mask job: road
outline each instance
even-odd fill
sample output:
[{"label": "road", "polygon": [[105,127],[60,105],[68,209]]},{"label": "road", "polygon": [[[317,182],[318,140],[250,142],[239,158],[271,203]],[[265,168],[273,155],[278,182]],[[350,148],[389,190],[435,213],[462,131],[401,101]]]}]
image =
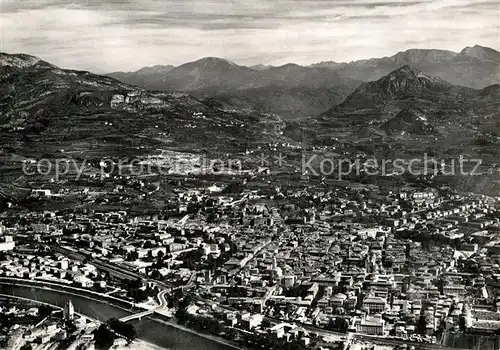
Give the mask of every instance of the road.
[{"label": "road", "polygon": [[159,306],[156,307],[151,309],[145,310],[141,312],[123,317],[119,321],[126,322],[135,319],[140,319],[143,317],[145,317],[157,312],[164,314],[164,311],[168,310],[168,302],[165,297],[167,293],[167,290],[163,290],[158,293],[157,298],[159,302]]},{"label": "road", "polygon": [[[386,339],[379,337],[370,336],[362,334],[353,334],[354,338],[359,340],[384,344],[405,344],[414,345],[416,348],[424,346],[429,349],[444,349],[444,347],[436,344],[418,343],[395,339]],[[130,278],[139,278],[144,279],[146,277],[134,271],[132,271],[95,259],[91,259],[92,264],[101,269],[127,276]],[[161,290],[158,296],[161,305],[168,305],[164,297],[166,293],[166,289],[171,289],[172,286],[164,282],[153,280],[147,280],[151,283],[158,286]],[[316,333],[339,336],[346,336],[346,334],[338,332],[327,330],[313,326],[303,324],[299,322],[295,322],[305,329]],[[54,250],[66,255],[79,255],[85,259],[87,258],[83,255],[65,248],[51,246]],[[235,311],[236,309],[221,305],[212,301],[197,296],[196,299],[210,304],[214,304],[223,309]],[[136,318],[140,318],[154,313],[154,311],[146,310],[142,312],[128,317],[127,320]],[[183,288],[189,288],[194,285],[193,280],[195,276],[193,273],[186,285],[177,287],[173,290]],[[274,323],[289,322],[270,317],[265,318]],[[271,242],[267,242],[254,255],[250,261]],[[241,270],[245,266],[234,270]],[[166,309],[163,306],[161,310]],[[160,293],[165,292],[165,294]]]},{"label": "road", "polygon": [[[273,324],[286,323],[295,324],[309,331],[322,335],[334,336],[338,338],[345,338],[349,336],[356,340],[359,340],[376,344],[389,345],[408,345],[415,346],[416,349],[447,349],[439,344],[422,343],[414,342],[408,340],[392,339],[387,339],[387,338],[356,333],[343,333],[325,329],[295,321],[289,321],[267,316],[263,317]],[[214,305],[225,310],[234,312],[240,310],[224,305],[218,303],[200,296],[193,296],[193,299],[201,301],[209,305]]]},{"label": "road", "polygon": [[138,279],[142,279],[145,277],[136,271],[132,271],[123,267],[111,264],[100,259],[93,258],[86,256],[75,250],[60,246],[54,245],[48,245],[53,251],[62,254],[71,258],[78,261],[82,261],[86,260],[90,263],[95,266],[99,269],[103,271],[109,272],[110,274],[122,279],[133,280]]},{"label": "road", "polygon": [[[138,338],[161,347],[176,350],[194,349],[203,350],[223,349],[227,350],[232,349],[240,349],[243,347],[232,344],[226,340],[213,336],[198,332],[170,321],[158,313],[158,317],[154,314],[144,318],[139,322],[134,323],[138,333]],[[5,289],[7,296],[24,297],[34,301],[41,300],[56,307],[59,304],[63,305],[68,300],[72,300],[75,306],[75,310],[78,310],[88,318],[97,319],[101,322],[105,322],[110,318],[120,318],[130,313],[130,309],[108,300],[102,300],[95,301],[86,295],[74,295],[65,290],[52,290],[46,291],[46,287],[36,284],[32,284],[30,280],[26,280],[26,286],[17,285],[13,287],[15,291],[9,288]],[[0,286],[4,284],[3,281]]]},{"label": "road", "polygon": [[159,309],[164,309],[168,308],[168,302],[165,296],[167,293],[167,291],[165,290],[163,290],[158,293],[157,297],[160,304],[158,308]]}]

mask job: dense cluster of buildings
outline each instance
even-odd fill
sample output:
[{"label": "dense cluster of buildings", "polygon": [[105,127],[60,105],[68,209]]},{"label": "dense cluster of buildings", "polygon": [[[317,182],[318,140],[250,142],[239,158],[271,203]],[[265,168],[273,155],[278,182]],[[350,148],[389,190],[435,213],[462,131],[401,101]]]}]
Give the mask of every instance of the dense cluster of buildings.
[{"label": "dense cluster of buildings", "polygon": [[[75,313],[73,304],[69,302],[61,309],[56,309],[48,306],[16,299],[0,300],[0,310],[2,317],[2,328],[0,334],[0,343],[3,348],[17,350],[19,349],[52,348],[62,347],[67,348],[73,346],[77,347],[90,341],[94,338],[92,333],[97,326],[96,322]],[[78,338],[73,335],[78,333]]]},{"label": "dense cluster of buildings", "polygon": [[[215,325],[212,333],[252,342],[272,344],[294,341],[305,347],[322,345],[330,335],[347,345],[344,334],[355,335],[352,341],[366,337],[381,337],[395,341],[439,343],[451,333],[461,332],[495,335],[500,331],[500,300],[497,296],[500,276],[500,228],[497,199],[479,195],[453,193],[447,189],[403,188],[392,191],[373,185],[343,183],[307,189],[284,185],[261,190],[224,191],[225,184],[178,190],[167,208],[146,214],[132,214],[127,210],[66,210],[24,213],[17,217],[4,216],[2,220],[0,250],[11,257],[0,262],[0,276],[33,279],[51,279],[105,292],[123,287],[125,280],[141,279],[145,285],[157,281],[170,289],[169,307],[182,308],[189,324],[208,319]],[[188,295],[192,298],[188,305],[178,305]]]}]

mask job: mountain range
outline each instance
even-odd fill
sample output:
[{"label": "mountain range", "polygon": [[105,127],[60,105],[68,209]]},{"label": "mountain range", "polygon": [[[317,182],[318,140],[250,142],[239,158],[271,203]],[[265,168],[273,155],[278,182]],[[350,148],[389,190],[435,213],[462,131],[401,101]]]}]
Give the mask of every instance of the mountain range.
[{"label": "mountain range", "polygon": [[[226,100],[214,97],[200,99],[187,93],[149,90],[90,72],[62,69],[30,55],[0,53],[0,155],[4,162],[10,164],[12,159],[73,157],[81,159],[97,160],[105,157],[120,158],[154,154],[161,150],[178,151],[190,154],[220,155],[243,154],[248,150],[279,143],[318,147],[330,147],[346,154],[364,153],[384,157],[408,157],[429,153],[444,157],[462,155],[481,157],[488,165],[499,164],[498,149],[500,141],[500,84],[495,84],[479,89],[453,84],[440,77],[428,74],[408,65],[404,65],[375,80],[358,84],[351,92],[338,93],[340,85],[328,87],[340,75],[329,68],[311,68],[289,65],[257,71],[217,59],[206,59],[181,68],[186,71],[185,80],[197,88],[216,77],[215,72],[229,71],[233,82],[245,74],[256,79],[235,95],[226,91]],[[292,93],[304,100],[323,99],[322,112],[310,117],[290,120],[253,106],[252,96],[261,95],[263,105],[273,100],[263,95],[281,99],[292,109],[299,105],[287,100]],[[182,76],[178,67],[169,71],[177,71],[170,82],[180,83]],[[148,76],[150,70],[162,72],[172,67],[157,66],[142,71]],[[486,61],[497,56],[486,50],[480,58]],[[236,98],[247,105],[244,109],[234,108]],[[228,86],[231,80],[218,79],[218,86]],[[265,80],[262,72],[273,84],[258,87]],[[342,77],[344,83],[355,81]],[[15,162],[19,174],[21,164]],[[3,166],[2,177],[8,174]],[[253,90],[253,95],[244,94]]]},{"label": "mountain range", "polygon": [[[452,154],[458,152],[476,152],[478,148],[477,140],[481,140],[483,146],[498,144],[500,137],[500,84],[495,84],[482,89],[477,89],[454,85],[438,77],[427,75],[406,65],[374,81],[363,83],[342,102],[316,117],[287,124],[287,132],[296,138],[298,134],[293,128],[303,129],[307,135],[313,135],[314,143],[325,144],[335,144],[339,140],[350,140],[352,143],[378,145],[382,148],[395,143],[405,144],[412,153],[419,154],[431,149],[434,154]],[[486,152],[498,159],[498,153],[491,148]]]},{"label": "mountain range", "polygon": [[466,47],[459,53],[446,50],[438,50],[412,49],[401,52],[389,57],[377,58],[346,63],[322,62],[311,66],[316,67],[326,67],[338,72],[343,75],[364,81],[373,81],[402,66],[406,65],[430,75],[439,77],[455,85],[460,85],[475,88],[482,88],[500,82],[500,52],[490,48],[476,45],[472,47]]},{"label": "mountain range", "polygon": [[253,143],[262,143],[276,138],[275,128],[280,128],[280,119],[272,116],[262,117],[257,113],[232,112],[224,111],[184,93],[153,92],[123,83],[109,77],[97,75],[88,72],[62,69],[32,56],[0,53],[0,154],[18,159],[71,156],[81,159],[100,159],[104,157],[131,157],[139,155],[156,153],[156,149],[173,149],[195,153],[234,152],[243,151]]},{"label": "mountain range", "polygon": [[278,114],[285,119],[292,119],[298,117],[309,117],[322,113],[341,102],[362,83],[376,80],[405,65],[429,75],[439,77],[451,84],[480,89],[500,82],[500,52],[493,49],[476,45],[459,51],[412,49],[387,57],[355,61],[348,63],[322,62],[305,67],[294,64],[288,64],[278,67],[259,65],[251,67],[242,66],[221,58],[209,57],[175,67],[169,66],[159,66],[143,68],[136,72],[115,72],[108,75],[125,83],[151,90],[176,91],[188,92],[199,99],[208,99],[219,102],[223,108],[234,109],[254,109]]}]

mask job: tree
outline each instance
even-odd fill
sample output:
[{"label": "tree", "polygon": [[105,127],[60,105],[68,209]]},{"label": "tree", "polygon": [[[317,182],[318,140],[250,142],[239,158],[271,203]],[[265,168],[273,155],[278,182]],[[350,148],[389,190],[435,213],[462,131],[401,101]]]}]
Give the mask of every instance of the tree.
[{"label": "tree", "polygon": [[187,307],[191,304],[192,300],[192,297],[188,294],[183,298],[179,304],[180,309],[181,308],[185,308]]},{"label": "tree", "polygon": [[134,261],[138,259],[139,257],[138,253],[137,251],[133,251],[129,253],[128,254],[126,258],[127,261]]},{"label": "tree", "polygon": [[131,280],[127,281],[127,285],[126,285],[128,289],[138,289],[142,287],[143,287],[142,279],[138,278],[134,280]]},{"label": "tree", "polygon": [[110,318],[107,323],[112,330],[126,338],[129,342],[133,341],[137,336],[137,332],[134,326],[131,324],[126,323],[119,320],[115,318]]},{"label": "tree", "polygon": [[145,242],[143,248],[148,249],[150,249],[156,246],[149,240]]},{"label": "tree", "polygon": [[104,324],[101,324],[99,328],[95,331],[94,335],[96,348],[99,349],[108,349],[113,345],[114,341],[114,335],[112,331]]},{"label": "tree", "polygon": [[335,327],[338,331],[346,334],[349,328],[349,323],[346,318],[342,317],[337,317],[335,321]]},{"label": "tree", "polygon": [[185,310],[186,309],[180,308],[176,311],[175,316],[177,318],[177,322],[180,324],[182,324],[186,323],[187,319],[188,319],[187,314]]},{"label": "tree", "polygon": [[52,313],[54,309],[50,306],[46,305],[41,305],[38,309],[38,313],[41,318],[44,318],[48,316]]},{"label": "tree", "polygon": [[262,328],[267,329],[265,328],[270,328],[271,326],[271,322],[267,319],[263,319],[262,323],[261,324]]},{"label": "tree", "polygon": [[426,330],[426,320],[424,315],[420,315],[417,324],[417,332],[420,334],[425,334]]},{"label": "tree", "polygon": [[65,327],[68,334],[71,334],[78,330],[77,326],[76,326],[74,322],[75,321],[70,320],[66,321],[65,326]]},{"label": "tree", "polygon": [[136,303],[142,302],[148,299],[148,292],[142,289],[130,289],[127,294],[132,298],[133,298]]},{"label": "tree", "polygon": [[156,269],[154,269],[151,273],[150,277],[153,279],[161,279],[162,277],[162,276],[158,270]]}]

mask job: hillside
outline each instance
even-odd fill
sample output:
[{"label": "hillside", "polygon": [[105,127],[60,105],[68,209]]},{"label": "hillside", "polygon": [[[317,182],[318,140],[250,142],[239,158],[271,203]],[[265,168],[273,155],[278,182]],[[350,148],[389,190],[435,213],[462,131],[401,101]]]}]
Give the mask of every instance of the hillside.
[{"label": "hillside", "polygon": [[[326,88],[333,80],[326,76],[308,86],[292,86],[304,78],[299,72],[307,72],[306,68],[294,65],[269,68],[273,81],[281,80],[282,84],[243,89],[237,93],[226,93],[202,100],[185,93],[154,92],[126,84],[107,76],[101,76],[83,71],[65,70],[31,56],[0,54],[0,122],[2,182],[8,183],[19,177],[23,159],[72,158],[89,161],[92,165],[102,158],[123,159],[139,156],[146,157],[166,150],[188,155],[243,155],[247,149],[256,149],[279,142],[298,141],[313,147],[334,146],[335,152],[359,152],[383,157],[414,156],[426,153],[447,157],[459,155],[481,157],[487,165],[498,163],[500,112],[500,85],[491,85],[480,90],[451,84],[441,78],[429,75],[405,65],[374,81],[364,83],[352,91],[347,84]],[[269,111],[278,110],[288,118],[301,109],[319,111],[323,108],[329,110],[316,116],[286,123]],[[221,63],[235,71],[235,76],[242,72],[233,62]],[[219,60],[205,60],[206,68],[219,67]],[[301,105],[293,101],[317,101],[318,104]],[[318,67],[318,72],[330,70]],[[328,104],[337,104],[332,108],[328,109]],[[348,95],[341,103],[342,94]]]},{"label": "hillside", "polygon": [[166,74],[170,71],[176,67],[169,65],[156,65],[151,67],[144,67],[134,72],[115,72],[107,74],[109,76],[124,83],[131,85],[143,87],[148,84],[148,81],[153,77],[162,76]]},{"label": "hillside", "polygon": [[398,135],[396,134],[405,135],[439,135],[431,124],[427,120],[425,113],[419,110],[411,109],[404,109],[397,114],[397,115],[381,125],[381,129],[390,135]]},{"label": "hillside", "polygon": [[[300,123],[295,124],[293,128],[288,127],[285,134],[296,139],[299,134],[307,133],[314,144],[334,145],[340,142],[357,145],[364,151],[374,152],[378,149],[383,155],[422,154],[429,151],[435,154],[447,155],[456,154],[482,154],[490,163],[495,163],[499,155],[495,150],[499,142],[500,109],[499,90],[497,84],[481,90],[455,86],[437,77],[428,76],[407,66],[403,66],[378,80],[362,84],[341,103],[316,118]],[[303,130],[298,134],[297,129]]]},{"label": "hillside", "polygon": [[199,98],[218,102],[224,109],[253,110],[269,113],[275,113],[285,120],[290,120],[302,117],[313,117],[324,112],[333,106],[343,101],[353,89],[351,85],[341,85],[329,88],[300,87],[287,87],[271,85],[265,87],[216,93],[217,94],[205,93],[199,94]]},{"label": "hillside", "polygon": [[[30,56],[1,54],[0,77],[0,123],[3,154],[24,157],[54,157],[62,155],[83,158],[97,158],[105,156],[127,156],[154,153],[156,149],[170,148],[190,152],[244,151],[252,142],[263,142],[267,137],[266,129],[274,136],[274,128],[262,122],[263,118],[255,113],[225,112],[185,94],[154,93],[122,83],[109,77],[96,75],[88,72],[61,69]],[[279,128],[279,119],[275,124]]]},{"label": "hillside", "polygon": [[428,76],[406,65],[375,81],[363,84],[359,87],[343,101],[340,105],[336,107],[337,110],[348,109],[356,110],[376,107],[388,101],[402,100],[408,97],[429,96],[433,94],[439,94],[448,91],[453,85],[437,77]]}]

